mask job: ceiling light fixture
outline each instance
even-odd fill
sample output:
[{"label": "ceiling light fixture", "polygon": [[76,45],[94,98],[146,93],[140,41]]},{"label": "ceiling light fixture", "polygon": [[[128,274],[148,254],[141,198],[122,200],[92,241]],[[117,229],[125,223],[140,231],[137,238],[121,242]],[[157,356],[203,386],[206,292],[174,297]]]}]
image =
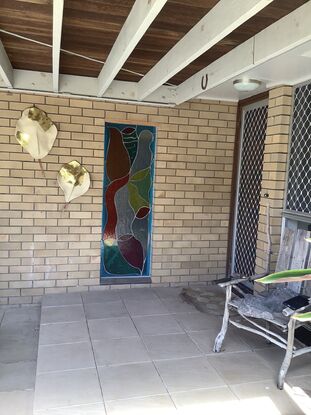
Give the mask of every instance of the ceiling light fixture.
[{"label": "ceiling light fixture", "polygon": [[233,81],[233,85],[235,89],[241,92],[247,92],[252,91],[256,89],[261,85],[261,81],[260,81],[253,79],[238,79]]}]

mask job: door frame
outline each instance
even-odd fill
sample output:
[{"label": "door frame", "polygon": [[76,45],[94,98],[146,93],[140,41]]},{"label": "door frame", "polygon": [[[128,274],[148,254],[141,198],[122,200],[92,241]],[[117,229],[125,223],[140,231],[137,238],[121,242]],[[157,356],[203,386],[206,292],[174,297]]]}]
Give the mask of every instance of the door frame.
[{"label": "door frame", "polygon": [[226,276],[230,277],[232,273],[233,255],[234,244],[235,226],[237,211],[238,191],[240,164],[241,145],[242,141],[241,138],[243,122],[243,112],[249,105],[258,103],[269,98],[269,91],[267,91],[239,101],[237,109],[237,118],[236,125],[235,140],[233,157],[232,178],[231,188],[230,207],[229,217],[228,234],[227,253]]}]

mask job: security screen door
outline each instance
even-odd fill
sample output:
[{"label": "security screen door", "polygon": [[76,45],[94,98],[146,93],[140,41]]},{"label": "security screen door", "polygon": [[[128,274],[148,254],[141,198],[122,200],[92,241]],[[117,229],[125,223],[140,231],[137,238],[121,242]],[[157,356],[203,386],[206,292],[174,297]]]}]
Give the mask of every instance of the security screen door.
[{"label": "security screen door", "polygon": [[266,101],[261,101],[243,108],[242,115],[240,142],[240,150],[236,204],[233,240],[232,272],[247,276],[253,275],[255,271],[256,253],[260,200],[264,150],[266,133],[268,106]]}]

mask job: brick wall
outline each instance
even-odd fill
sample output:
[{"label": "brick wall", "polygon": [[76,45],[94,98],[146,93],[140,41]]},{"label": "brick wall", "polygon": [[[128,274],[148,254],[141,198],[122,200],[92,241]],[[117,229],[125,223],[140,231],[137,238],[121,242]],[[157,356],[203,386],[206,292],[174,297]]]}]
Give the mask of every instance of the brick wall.
[{"label": "brick wall", "polygon": [[[1,212],[0,304],[29,303],[39,301],[42,294],[99,288],[99,273],[102,197],[103,157],[103,128],[105,120],[155,124],[158,128],[156,163],[153,236],[152,279],[153,284],[182,284],[208,281],[224,274],[225,268],[233,151],[236,117],[236,105],[231,103],[202,101],[196,100],[175,108],[143,106],[49,96],[0,92],[0,172]],[[19,145],[14,136],[15,125],[23,110],[33,104],[46,111],[55,123],[59,131],[55,144],[49,155],[43,159],[45,178],[39,167]],[[92,184],[88,193],[72,202],[67,210],[63,210],[64,197],[56,182],[56,176],[62,164],[74,159],[83,163],[90,172]]]},{"label": "brick wall", "polygon": [[[290,130],[290,119],[292,108],[292,87],[287,86],[283,86],[274,89],[269,92],[269,101],[267,131],[265,146],[262,187],[260,207],[259,229],[257,247],[256,272],[262,272],[266,270],[267,252],[266,209],[268,202],[270,207],[270,230],[272,246],[271,271],[275,268],[279,249],[281,232],[282,216],[286,185],[286,175]],[[269,194],[268,199],[263,196],[265,193]]]}]

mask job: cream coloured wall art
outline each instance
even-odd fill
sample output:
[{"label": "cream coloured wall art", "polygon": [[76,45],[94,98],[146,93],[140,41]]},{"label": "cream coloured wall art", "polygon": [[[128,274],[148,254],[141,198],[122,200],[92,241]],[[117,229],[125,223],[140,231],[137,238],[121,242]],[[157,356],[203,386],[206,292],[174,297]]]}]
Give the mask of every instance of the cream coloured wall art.
[{"label": "cream coloured wall art", "polygon": [[20,145],[35,159],[40,160],[46,156],[52,148],[57,135],[57,128],[45,112],[36,107],[32,107],[24,110],[21,118],[17,122],[15,132],[15,136]]},{"label": "cream coloured wall art", "polygon": [[86,193],[90,186],[90,177],[89,173],[85,167],[75,160],[70,162],[63,165],[58,173],[57,179],[60,187],[64,192],[65,200],[67,204],[74,199]]}]

